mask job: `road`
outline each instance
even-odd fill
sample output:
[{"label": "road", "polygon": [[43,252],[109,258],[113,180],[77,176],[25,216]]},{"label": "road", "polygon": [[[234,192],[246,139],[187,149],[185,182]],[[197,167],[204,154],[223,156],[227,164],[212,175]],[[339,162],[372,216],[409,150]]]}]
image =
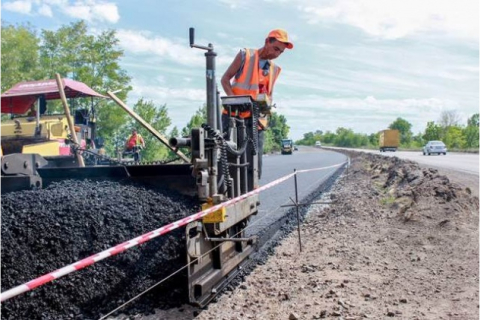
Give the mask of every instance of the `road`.
[{"label": "road", "polygon": [[[340,153],[332,151],[301,146],[299,150],[290,155],[275,154],[264,156],[263,161],[263,176],[260,182],[261,186],[265,185],[280,178],[290,174],[296,169],[297,171],[306,169],[323,168],[338,165],[347,161],[347,157]],[[293,204],[290,199],[295,199],[295,185],[293,177],[282,183],[260,193],[260,201],[259,212],[252,220],[253,223],[249,224],[249,234],[254,234],[259,230],[269,225],[274,221],[281,217],[290,208],[281,208],[282,205]],[[298,173],[297,178],[298,196],[300,202],[305,197],[318,188],[320,184],[333,174],[338,167],[323,170],[311,171],[307,173]]]},{"label": "road", "polygon": [[[479,176],[479,154],[449,152],[446,156],[442,155],[438,155],[424,156],[421,151],[416,152],[408,151],[386,152],[381,152],[377,150],[357,149],[349,149],[352,150],[373,153],[385,156],[395,156],[399,158],[414,161],[420,164],[438,168],[442,168]],[[329,149],[333,150],[342,148],[329,147]]]},{"label": "road", "polygon": [[[449,152],[446,156],[442,155],[438,155],[424,156],[421,151],[415,152],[402,151],[392,152],[380,152],[377,150],[355,149],[349,149],[352,150],[373,153],[385,156],[394,156],[403,159],[417,162],[422,167],[427,167],[437,169],[440,174],[448,176],[451,182],[457,183],[464,188],[468,188],[473,195],[479,197],[479,154]],[[328,149],[334,151],[342,148],[329,147]]]}]

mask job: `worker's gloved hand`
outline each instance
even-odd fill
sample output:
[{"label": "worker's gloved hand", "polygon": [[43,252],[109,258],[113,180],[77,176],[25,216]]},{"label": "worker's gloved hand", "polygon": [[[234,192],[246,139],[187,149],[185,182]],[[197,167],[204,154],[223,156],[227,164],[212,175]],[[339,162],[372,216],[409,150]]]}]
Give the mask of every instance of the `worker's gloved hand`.
[{"label": "worker's gloved hand", "polygon": [[258,94],[257,97],[256,102],[257,102],[261,113],[265,114],[266,115],[271,115],[272,103],[271,97],[270,97],[266,94]]}]

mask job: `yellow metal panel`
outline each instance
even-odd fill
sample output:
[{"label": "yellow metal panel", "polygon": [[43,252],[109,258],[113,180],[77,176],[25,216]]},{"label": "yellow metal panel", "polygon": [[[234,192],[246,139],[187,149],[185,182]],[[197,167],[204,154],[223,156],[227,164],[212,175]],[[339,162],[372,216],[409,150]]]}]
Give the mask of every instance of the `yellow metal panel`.
[{"label": "yellow metal panel", "polygon": [[51,134],[50,138],[60,138],[64,137],[64,132],[63,127],[64,129],[64,124],[61,122],[53,124],[50,125],[50,130]]},{"label": "yellow metal panel", "polygon": [[[13,136],[22,137],[27,136],[25,137],[34,136],[36,129],[36,123],[33,118],[15,118],[15,119],[2,122],[1,127],[1,137],[9,137]],[[45,131],[43,127],[42,129],[41,136],[45,136]]]},{"label": "yellow metal panel", "polygon": [[[226,218],[226,208],[224,207],[211,213],[204,217],[203,218],[203,222],[206,223],[218,223],[225,222]],[[202,204],[202,210],[205,210],[211,207],[212,207],[212,205],[208,203],[204,203],[206,204]]]},{"label": "yellow metal panel", "polygon": [[60,155],[59,148],[59,142],[57,141],[48,141],[50,142],[39,143],[41,144],[36,144],[24,145],[22,151],[22,153],[36,153],[41,155],[42,156],[56,156]]},{"label": "yellow metal panel", "polygon": [[[36,123],[36,119],[32,117],[20,117],[8,120],[1,123],[1,137],[33,137],[35,134],[37,124]],[[68,133],[66,128],[68,128],[66,116],[62,115],[55,116],[42,116],[40,119],[41,133],[39,134],[43,137],[46,137],[50,139],[55,140],[59,138],[66,138]],[[47,130],[51,131],[48,137],[47,137]]]}]

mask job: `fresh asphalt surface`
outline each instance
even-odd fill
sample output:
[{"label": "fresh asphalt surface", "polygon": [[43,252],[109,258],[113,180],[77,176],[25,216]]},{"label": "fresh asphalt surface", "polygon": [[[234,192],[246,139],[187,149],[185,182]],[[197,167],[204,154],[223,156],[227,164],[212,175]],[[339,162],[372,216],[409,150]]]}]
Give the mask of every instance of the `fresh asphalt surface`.
[{"label": "fresh asphalt surface", "polygon": [[[298,171],[308,169],[318,169],[342,164],[347,161],[347,157],[340,153],[313,147],[299,146],[299,150],[290,155],[272,154],[263,157],[263,175],[260,181],[261,186],[293,173],[295,169]],[[255,234],[258,230],[262,229],[283,216],[290,207],[281,207],[285,205],[293,204],[290,198],[295,200],[295,181],[293,176],[291,178],[275,186],[260,193],[260,200],[259,213],[254,217],[248,227],[247,234]],[[297,174],[297,184],[299,203],[305,197],[315,190],[335,172],[339,167],[318,170]]]}]

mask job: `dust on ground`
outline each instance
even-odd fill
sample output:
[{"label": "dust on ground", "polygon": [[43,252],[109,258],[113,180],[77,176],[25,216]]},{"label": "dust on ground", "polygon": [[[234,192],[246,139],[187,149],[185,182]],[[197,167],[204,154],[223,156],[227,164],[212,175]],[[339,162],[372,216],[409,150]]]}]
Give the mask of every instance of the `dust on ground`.
[{"label": "dust on ground", "polygon": [[479,281],[478,186],[458,177],[452,181],[436,169],[424,168],[413,162],[370,154],[350,152],[351,166],[327,197],[336,203],[328,207],[315,204],[301,228],[302,253],[299,249],[298,236],[295,231],[286,238],[266,264],[258,266],[240,286],[226,293],[199,313],[195,319],[344,319],[479,319]]}]

